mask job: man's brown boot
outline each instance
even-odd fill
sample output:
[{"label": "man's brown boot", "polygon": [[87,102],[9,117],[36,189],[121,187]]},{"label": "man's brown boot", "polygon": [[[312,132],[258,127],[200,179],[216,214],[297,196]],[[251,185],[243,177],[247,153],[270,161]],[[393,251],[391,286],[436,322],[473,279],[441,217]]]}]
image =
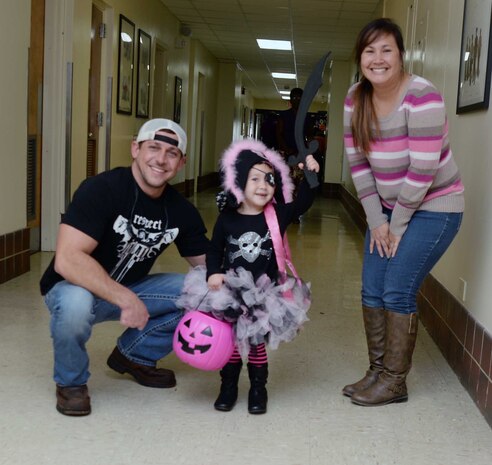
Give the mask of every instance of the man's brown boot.
[{"label": "man's brown boot", "polygon": [[108,358],[107,363],[110,368],[121,374],[127,373],[133,376],[138,383],[147,387],[162,388],[171,388],[177,385],[174,373],[172,370],[143,365],[131,361],[121,354],[118,348],[116,347]]},{"label": "man's brown boot", "polygon": [[385,313],[383,308],[371,308],[363,306],[363,317],[369,356],[370,366],[365,375],[362,379],[353,384],[347,385],[342,389],[342,393],[346,396],[351,397],[356,392],[365,390],[376,382],[383,369],[383,360],[385,341]]},{"label": "man's brown boot", "polygon": [[56,409],[61,413],[68,416],[82,416],[89,415],[91,411],[90,397],[89,397],[87,385],[75,386],[65,386],[67,387],[56,385],[56,392],[57,402]]}]

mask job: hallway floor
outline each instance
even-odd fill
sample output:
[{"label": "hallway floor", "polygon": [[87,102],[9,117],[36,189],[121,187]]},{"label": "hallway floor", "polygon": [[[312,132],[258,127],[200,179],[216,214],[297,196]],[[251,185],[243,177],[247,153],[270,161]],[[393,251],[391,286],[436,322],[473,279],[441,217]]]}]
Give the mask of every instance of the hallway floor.
[{"label": "hallway floor", "polygon": [[[0,286],[0,400],[0,465],[76,465],[83,464],[106,465],[176,464],[215,465],[377,465],[490,465],[492,461],[492,431],[422,326],[418,336],[413,368],[408,378],[409,402],[376,408],[357,407],[341,394],[342,385],[360,379],[367,367],[366,347],[360,310],[360,274],[362,255],[362,236],[338,202],[319,198],[299,225],[292,225],[288,234],[297,270],[312,286],[314,301],[310,311],[310,320],[295,341],[269,352],[270,369],[268,414],[256,416],[247,414],[247,373],[243,371],[240,381],[240,396],[234,411],[226,413],[214,411],[213,405],[219,386],[218,373],[200,371],[183,364],[173,354],[159,363],[176,371],[177,388],[163,390],[146,388],[110,370],[105,363],[121,330],[119,323],[107,323],[96,326],[88,346],[92,376],[89,383],[93,413],[88,417],[74,418],[60,415],[55,409],[55,388],[52,378],[52,357],[48,312],[38,291],[38,280],[53,254],[41,253],[32,256],[30,272]],[[162,256],[154,269],[158,271],[187,271],[187,266],[173,247]],[[199,195],[197,204],[211,232],[216,213],[213,193]]]}]

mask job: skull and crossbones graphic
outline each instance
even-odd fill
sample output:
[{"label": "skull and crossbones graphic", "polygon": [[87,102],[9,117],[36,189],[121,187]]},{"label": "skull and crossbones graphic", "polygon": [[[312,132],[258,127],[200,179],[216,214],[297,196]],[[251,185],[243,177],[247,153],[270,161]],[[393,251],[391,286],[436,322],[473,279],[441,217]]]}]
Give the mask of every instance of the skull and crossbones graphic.
[{"label": "skull and crossbones graphic", "polygon": [[262,249],[263,243],[270,239],[270,234],[269,230],[263,238],[260,235],[253,231],[242,234],[237,240],[230,236],[227,238],[228,242],[233,245],[237,245],[240,249],[235,252],[229,252],[229,260],[232,264],[236,258],[241,256],[250,263],[252,263],[261,255],[266,255],[269,259],[273,251],[270,249]]}]

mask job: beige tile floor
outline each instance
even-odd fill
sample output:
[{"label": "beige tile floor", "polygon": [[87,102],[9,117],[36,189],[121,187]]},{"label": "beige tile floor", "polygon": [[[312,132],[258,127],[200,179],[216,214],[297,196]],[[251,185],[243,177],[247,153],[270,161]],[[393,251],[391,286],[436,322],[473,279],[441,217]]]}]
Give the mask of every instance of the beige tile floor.
[{"label": "beige tile floor", "polygon": [[[366,349],[359,307],[359,296],[362,238],[338,202],[319,198],[299,226],[292,225],[289,235],[297,268],[312,284],[314,299],[309,322],[296,340],[270,353],[269,412],[261,416],[248,415],[246,405],[248,382],[244,372],[240,381],[240,398],[234,410],[228,413],[215,412],[212,406],[218,387],[218,373],[202,372],[184,365],[173,355],[160,363],[177,371],[178,387],[170,390],[148,389],[109,370],[104,363],[121,329],[118,323],[106,323],[96,327],[89,345],[92,375],[89,386],[92,397],[93,414],[82,418],[63,417],[55,409],[55,401],[48,313],[38,292],[38,280],[52,254],[42,253],[32,256],[32,271],[0,286],[0,464],[95,465],[185,464],[204,465],[326,465],[387,464],[410,465],[490,465],[492,461],[492,431],[425,331],[419,333],[412,371],[408,381],[410,396],[409,403],[375,408],[357,407],[339,393],[342,386],[357,379],[366,369]],[[160,259],[156,269],[186,271],[186,265],[172,249]],[[197,203],[210,229],[216,213],[212,194],[201,194]]]}]

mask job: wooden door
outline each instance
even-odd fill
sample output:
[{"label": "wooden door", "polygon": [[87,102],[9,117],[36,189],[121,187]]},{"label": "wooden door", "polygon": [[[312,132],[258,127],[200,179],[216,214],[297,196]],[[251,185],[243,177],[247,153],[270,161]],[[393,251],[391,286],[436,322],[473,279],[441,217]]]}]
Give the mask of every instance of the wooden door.
[{"label": "wooden door", "polygon": [[102,36],[101,32],[103,29],[103,12],[93,4],[92,9],[91,38],[91,51],[89,77],[89,101],[88,124],[87,155],[87,164],[86,177],[94,176],[97,172],[99,141],[99,128],[102,124],[102,113],[100,109],[100,97]]},{"label": "wooden door", "polygon": [[45,0],[40,0],[31,3],[31,29],[28,65],[28,103],[27,140],[27,171],[26,175],[27,187],[27,225],[30,230],[31,248],[34,252],[40,249],[41,198],[41,167],[42,137],[43,91],[44,38]]}]

